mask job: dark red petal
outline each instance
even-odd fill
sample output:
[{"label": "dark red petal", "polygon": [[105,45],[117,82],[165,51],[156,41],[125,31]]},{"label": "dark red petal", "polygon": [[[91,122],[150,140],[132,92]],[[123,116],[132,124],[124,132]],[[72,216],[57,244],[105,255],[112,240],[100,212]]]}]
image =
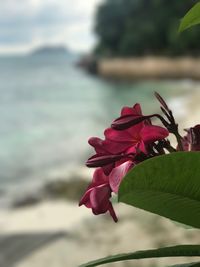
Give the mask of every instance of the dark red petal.
[{"label": "dark red petal", "polygon": [[[144,122],[140,122],[142,123],[139,123],[123,131],[127,131],[130,134],[132,142],[134,143],[139,141],[140,139],[140,133],[144,126],[145,126]],[[122,131],[117,131],[120,132],[124,132]]]},{"label": "dark red petal", "polygon": [[106,176],[108,176],[112,170],[115,166],[115,163],[111,163],[111,164],[106,165],[102,167],[103,171]]},{"label": "dark red petal", "polygon": [[91,208],[90,195],[92,189],[88,189],[90,190],[87,190],[81,199],[79,203],[79,206],[84,205],[88,208]]},{"label": "dark red petal", "polygon": [[132,107],[128,107],[126,106],[122,108],[121,112],[121,116],[130,115],[135,115],[133,111],[133,108]]},{"label": "dark red petal", "polygon": [[130,115],[122,116],[118,118],[114,121],[113,122],[111,126],[113,129],[120,130],[124,130],[129,128],[144,121],[148,120],[153,117],[157,117],[161,115],[155,114],[147,116],[135,115]]},{"label": "dark red petal", "polygon": [[164,128],[159,126],[147,125],[141,131],[141,138],[145,143],[149,143],[164,139],[165,138],[169,135],[169,131]]},{"label": "dark red petal", "polygon": [[136,114],[141,115],[142,115],[142,111],[141,107],[139,103],[136,103],[133,107],[134,110]]},{"label": "dark red petal", "polygon": [[109,186],[108,184],[106,185],[102,185],[94,188],[91,192],[90,196],[90,200],[93,212],[97,215],[97,214],[106,213],[104,212],[108,211],[109,205],[109,200],[111,195],[111,191]]},{"label": "dark red petal", "polygon": [[122,155],[97,155],[99,154],[95,155],[88,159],[87,163],[86,161],[86,166],[91,167],[102,167],[111,163],[113,163],[122,158],[124,156]]},{"label": "dark red petal", "polygon": [[124,152],[132,145],[134,145],[130,142],[117,142],[109,140],[105,140],[104,143],[104,145],[110,154],[112,154],[116,155],[120,154]]},{"label": "dark red petal", "polygon": [[131,139],[132,141],[132,137],[128,131],[118,131],[114,129],[110,128],[109,128],[104,131],[104,134],[106,138],[107,139],[117,142],[130,142]]},{"label": "dark red petal", "polygon": [[123,107],[121,111],[121,116],[128,115],[142,115],[141,107],[140,104],[136,103],[133,107]]},{"label": "dark red petal", "polygon": [[145,144],[143,140],[141,140],[141,142],[139,144],[138,149],[139,151],[145,153],[143,154],[147,154],[147,152]]},{"label": "dark red petal", "polygon": [[145,123],[149,124],[151,118],[156,117],[160,119],[163,124],[167,123],[166,122],[162,116],[158,114],[154,114],[146,116],[140,115],[128,115],[122,116],[113,121],[112,125],[110,126],[114,129],[119,130],[124,130],[129,128],[141,122],[145,121]]},{"label": "dark red petal", "polygon": [[144,116],[136,115],[124,115],[126,116],[122,116],[113,121],[113,122],[111,126],[113,129],[120,130],[124,130],[131,127],[132,126],[145,120],[146,118],[142,117]]},{"label": "dark red petal", "polygon": [[103,184],[108,182],[108,176],[106,176],[102,168],[97,168],[94,173],[93,175],[92,184],[94,185],[98,185]]},{"label": "dark red petal", "polygon": [[103,147],[103,140],[97,137],[91,137],[88,141],[89,144],[95,149],[96,153],[105,153],[105,151]]}]

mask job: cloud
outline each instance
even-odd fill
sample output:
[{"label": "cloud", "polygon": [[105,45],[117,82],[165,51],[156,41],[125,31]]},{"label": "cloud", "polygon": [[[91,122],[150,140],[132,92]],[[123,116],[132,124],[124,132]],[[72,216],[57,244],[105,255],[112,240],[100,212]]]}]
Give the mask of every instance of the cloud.
[{"label": "cloud", "polygon": [[36,45],[51,43],[63,43],[75,50],[89,50],[95,41],[94,36],[92,32],[94,11],[96,7],[102,0],[48,0],[8,0],[0,2],[0,50],[19,50],[25,47],[28,49]]}]

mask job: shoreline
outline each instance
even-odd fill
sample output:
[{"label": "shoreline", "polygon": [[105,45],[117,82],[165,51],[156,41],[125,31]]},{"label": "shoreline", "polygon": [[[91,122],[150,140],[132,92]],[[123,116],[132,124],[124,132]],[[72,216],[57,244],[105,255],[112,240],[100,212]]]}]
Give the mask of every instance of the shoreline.
[{"label": "shoreline", "polygon": [[0,196],[0,210],[15,209],[26,207],[31,207],[42,203],[46,201],[55,201],[59,200],[70,201],[78,201],[91,179],[93,170],[81,165],[76,165],[72,167],[56,168],[46,173],[45,179],[38,179],[34,180],[28,179],[25,184],[23,183],[10,185],[2,189],[2,193]]},{"label": "shoreline", "polygon": [[186,57],[175,57],[153,56],[136,57],[125,59],[127,58],[104,58],[96,59],[91,56],[91,57],[81,59],[77,65],[87,70],[90,74],[95,74],[103,78],[121,80],[130,80],[153,79],[187,79],[200,80],[200,57],[184,56]]},{"label": "shoreline", "polygon": [[[34,205],[39,205],[45,201],[59,200],[59,199],[67,201],[77,201],[91,180],[94,169],[88,168],[84,166],[75,164],[75,165],[69,167],[62,165],[43,173],[39,173],[37,179],[32,178],[20,184],[11,184],[6,188],[1,190],[0,201],[0,209],[26,207]],[[199,115],[200,111],[198,98],[200,100],[200,84],[194,82],[193,87],[194,89],[192,94],[187,88],[182,96],[175,96],[169,99],[168,105],[172,110],[179,125],[180,133],[185,134],[183,129],[192,127],[196,124],[200,123]],[[69,189],[73,187],[73,191]]]},{"label": "shoreline", "polygon": [[[6,210],[7,208],[15,209],[37,205],[46,201],[55,201],[60,200],[77,202],[90,182],[91,180],[94,169],[79,165],[75,165],[70,167],[58,167],[53,170],[52,169],[46,174],[45,179],[38,179],[34,181],[29,180],[25,183],[13,186],[2,192],[0,196],[0,209]],[[173,112],[179,127],[180,132],[183,136],[185,134],[184,129],[187,128],[192,127],[200,122],[199,114],[200,110],[198,98],[200,100],[200,87],[198,83],[192,94],[188,90],[184,95],[171,98],[168,102],[169,107]]]}]

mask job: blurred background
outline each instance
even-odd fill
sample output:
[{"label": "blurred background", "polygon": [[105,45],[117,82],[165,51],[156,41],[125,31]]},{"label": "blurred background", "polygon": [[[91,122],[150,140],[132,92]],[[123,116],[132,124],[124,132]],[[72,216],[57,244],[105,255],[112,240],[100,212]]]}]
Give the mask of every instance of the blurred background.
[{"label": "blurred background", "polygon": [[[87,143],[88,138],[92,136],[103,137],[103,130],[109,126],[112,120],[118,116],[122,106],[132,106],[137,102],[141,103],[145,113],[159,112],[159,105],[153,97],[153,92],[157,91],[165,98],[172,109],[182,129],[192,126],[200,122],[200,51],[199,46],[200,30],[197,26],[178,35],[178,28],[181,18],[198,1],[188,0],[73,0],[5,0],[0,2],[0,162],[0,267],[74,267],[86,261],[111,254],[180,243],[194,243],[199,241],[199,233],[193,229],[187,230],[181,226],[161,217],[119,204],[114,205],[120,221],[116,225],[108,215],[93,216],[90,210],[78,206],[79,200],[91,178],[93,170],[84,167],[85,161],[93,152]],[[139,262],[137,266],[162,266],[176,261],[170,259]],[[133,262],[125,262],[108,266],[134,266]]]}]

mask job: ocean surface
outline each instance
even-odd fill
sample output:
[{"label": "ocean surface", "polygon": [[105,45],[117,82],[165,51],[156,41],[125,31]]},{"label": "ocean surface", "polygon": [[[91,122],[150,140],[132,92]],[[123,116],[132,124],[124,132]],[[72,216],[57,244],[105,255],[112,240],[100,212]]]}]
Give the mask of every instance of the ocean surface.
[{"label": "ocean surface", "polygon": [[144,113],[150,113],[158,110],[159,106],[153,96],[153,92],[157,91],[170,101],[181,98],[190,90],[192,81],[159,81],[125,82],[108,81],[89,75],[75,66],[75,62],[71,58],[53,55],[49,56],[36,55],[30,56],[0,57],[0,190],[15,187],[21,188],[25,185],[45,180],[47,175],[55,169],[82,166],[92,151],[86,141],[91,136],[103,136],[103,129],[109,126],[110,122],[119,115],[121,107],[126,105],[131,106],[137,102],[142,103]]}]

